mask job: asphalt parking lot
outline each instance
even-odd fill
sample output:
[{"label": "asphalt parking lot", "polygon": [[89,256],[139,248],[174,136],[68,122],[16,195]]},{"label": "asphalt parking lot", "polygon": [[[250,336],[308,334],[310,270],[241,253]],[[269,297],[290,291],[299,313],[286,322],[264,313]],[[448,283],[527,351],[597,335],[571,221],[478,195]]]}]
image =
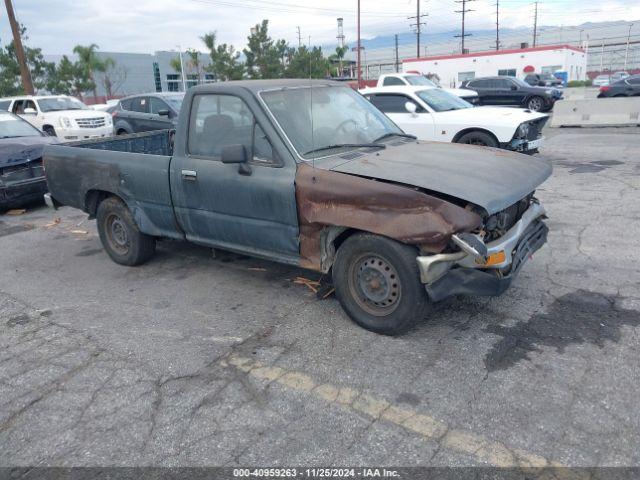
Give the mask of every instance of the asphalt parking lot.
[{"label": "asphalt parking lot", "polygon": [[306,286],[293,281],[299,276],[316,280],[313,274],[274,264],[179,243],[163,242],[156,257],[144,267],[128,268],[113,264],[102,250],[94,226],[82,212],[65,208],[55,212],[36,206],[21,216],[0,215],[0,466],[52,465],[75,466],[140,465],[318,465],[498,465],[640,466],[640,258],[639,239],[640,137],[638,128],[600,129],[546,129],[547,143],[540,153],[554,164],[554,175],[537,193],[549,212],[550,241],[523,269],[512,288],[499,298],[457,297],[433,306],[428,317],[413,331],[396,339],[375,335],[351,324],[333,297],[321,300]]}]

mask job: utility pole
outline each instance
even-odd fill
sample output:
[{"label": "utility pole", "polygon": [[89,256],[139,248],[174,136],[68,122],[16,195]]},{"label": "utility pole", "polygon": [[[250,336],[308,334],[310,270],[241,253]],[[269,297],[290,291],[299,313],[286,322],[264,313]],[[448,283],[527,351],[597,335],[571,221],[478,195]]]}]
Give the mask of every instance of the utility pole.
[{"label": "utility pole", "polygon": [[624,68],[622,69],[626,71],[627,67],[628,59],[629,48],[630,40],[631,30],[634,24],[632,22],[629,26],[628,34],[627,39],[625,53]]},{"label": "utility pole", "polygon": [[358,89],[362,88],[361,77],[362,77],[361,66],[361,43],[360,20],[360,0],[357,0],[357,79]]},{"label": "utility pole", "polygon": [[399,35],[395,34],[395,70],[397,74],[399,71],[399,62],[398,43],[398,36]]},{"label": "utility pole", "polygon": [[499,0],[496,0],[496,51],[498,51],[500,46],[499,37]]},{"label": "utility pole", "polygon": [[298,45],[299,48],[301,48],[301,33],[300,26],[297,26]]},{"label": "utility pole", "polygon": [[466,13],[470,12],[475,10],[467,9],[466,6],[467,2],[474,0],[456,0],[456,3],[462,3],[462,9],[458,11],[455,11],[455,13],[461,13],[462,17],[462,21],[461,34],[453,36],[456,38],[461,38],[461,53],[464,54],[466,53],[465,46],[465,38],[472,35],[465,33],[465,17]]},{"label": "utility pole", "polygon": [[27,64],[26,56],[23,48],[19,25],[16,20],[11,0],[5,0],[6,9],[13,36],[17,60],[20,68],[20,71],[23,88],[28,96],[35,94],[31,74]]},{"label": "utility pole", "polygon": [[538,1],[535,1],[534,5],[535,5],[534,19],[533,36],[533,47],[535,47],[537,42],[537,29],[538,9]]},{"label": "utility pole", "polygon": [[410,20],[415,18],[417,23],[409,25],[412,27],[416,27],[416,36],[417,58],[420,58],[421,54],[420,50],[421,28],[422,25],[426,25],[426,23],[421,21],[422,17],[428,16],[428,14],[420,14],[420,0],[417,0],[417,9],[416,16],[406,17]]},{"label": "utility pole", "polygon": [[603,70],[604,49],[605,46],[604,39],[603,37],[602,42],[601,50],[600,67],[600,72],[604,71]]}]

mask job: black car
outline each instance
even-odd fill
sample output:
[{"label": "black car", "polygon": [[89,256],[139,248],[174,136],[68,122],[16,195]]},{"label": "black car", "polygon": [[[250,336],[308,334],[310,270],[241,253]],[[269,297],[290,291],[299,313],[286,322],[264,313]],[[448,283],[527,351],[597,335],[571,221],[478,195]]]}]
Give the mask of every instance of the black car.
[{"label": "black car", "polygon": [[127,97],[120,100],[116,109],[112,112],[115,132],[118,135],[175,128],[184,95],[184,93],[153,93],[151,94],[144,94]]},{"label": "black car", "polygon": [[559,79],[551,74],[547,73],[537,74],[539,73],[533,73],[525,75],[524,82],[532,86],[551,87],[558,88],[562,86],[563,82]]},{"label": "black car", "polygon": [[619,97],[640,96],[640,73],[626,78],[613,83],[610,85],[600,87],[600,92],[597,98]]},{"label": "black car", "polygon": [[563,94],[559,90],[534,86],[531,86],[519,79],[513,77],[503,76],[498,76],[494,77],[483,77],[465,81],[461,84],[461,88],[464,88],[476,91],[479,96],[480,105],[494,105],[517,106],[529,109],[533,111],[547,111],[552,109],[555,101],[561,98]]},{"label": "black car", "polygon": [[38,130],[30,124],[12,113],[0,111],[0,211],[21,205],[37,199],[42,199],[44,194],[47,190],[42,161],[43,150],[45,145],[59,143],[58,138],[48,136]]}]

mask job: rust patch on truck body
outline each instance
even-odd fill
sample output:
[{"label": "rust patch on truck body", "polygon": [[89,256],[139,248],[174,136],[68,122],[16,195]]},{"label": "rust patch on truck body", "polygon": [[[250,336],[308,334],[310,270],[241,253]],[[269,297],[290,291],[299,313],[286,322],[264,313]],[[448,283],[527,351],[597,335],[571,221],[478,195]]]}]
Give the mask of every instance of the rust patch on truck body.
[{"label": "rust patch on truck body", "polygon": [[386,236],[407,244],[418,245],[424,252],[439,253],[446,247],[452,234],[463,231],[470,231],[480,226],[482,221],[479,215],[446,201],[410,187],[312,167],[301,163],[296,171],[296,196],[299,218],[301,267],[327,271],[329,267],[323,260],[324,247],[322,237],[328,227],[351,228]]}]

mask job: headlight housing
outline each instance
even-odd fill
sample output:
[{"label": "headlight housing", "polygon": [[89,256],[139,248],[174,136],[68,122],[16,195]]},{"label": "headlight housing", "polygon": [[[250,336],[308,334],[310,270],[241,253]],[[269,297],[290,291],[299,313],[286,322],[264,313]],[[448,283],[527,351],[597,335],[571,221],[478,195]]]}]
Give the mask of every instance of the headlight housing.
[{"label": "headlight housing", "polygon": [[59,120],[60,126],[66,128],[70,128],[72,127],[71,120],[67,117],[60,117]]},{"label": "headlight housing", "polygon": [[518,137],[522,138],[526,138],[528,137],[529,129],[530,127],[528,123],[522,123],[518,128]]}]

